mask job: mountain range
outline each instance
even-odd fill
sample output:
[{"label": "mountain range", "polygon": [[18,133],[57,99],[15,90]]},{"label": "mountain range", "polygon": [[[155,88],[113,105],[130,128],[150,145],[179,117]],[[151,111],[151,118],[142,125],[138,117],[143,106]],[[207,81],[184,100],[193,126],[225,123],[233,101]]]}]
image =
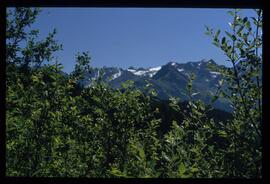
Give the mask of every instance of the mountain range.
[{"label": "mountain range", "polygon": [[[90,74],[85,74],[84,79],[79,82],[85,87],[89,87],[93,81],[100,77],[104,80],[110,85],[114,88],[119,88],[124,81],[130,80],[134,81],[134,86],[144,91],[146,85],[150,83],[152,88],[157,92],[157,97],[163,100],[167,100],[171,97],[179,97],[181,101],[186,101],[188,98],[186,88],[187,84],[192,73],[196,76],[193,82],[193,90],[192,97],[195,99],[199,99],[207,104],[211,104],[211,96],[216,93],[218,84],[221,79],[222,79],[222,75],[218,72],[212,71],[208,68],[208,64],[215,65],[219,67],[225,67],[222,65],[218,65],[213,59],[207,60],[203,59],[203,60],[195,62],[188,62],[184,63],[170,62],[162,66],[153,67],[147,68],[141,68],[129,67],[128,69],[124,69],[115,67],[94,68]],[[229,112],[233,111],[229,104],[228,100],[220,98],[212,104],[214,108]]]}]

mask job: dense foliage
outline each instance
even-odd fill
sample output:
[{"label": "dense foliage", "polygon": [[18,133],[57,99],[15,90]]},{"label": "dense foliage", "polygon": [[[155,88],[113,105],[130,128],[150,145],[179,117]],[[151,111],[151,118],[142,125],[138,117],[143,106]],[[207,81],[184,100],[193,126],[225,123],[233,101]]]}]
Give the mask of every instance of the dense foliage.
[{"label": "dense foliage", "polygon": [[28,8],[17,8],[7,12],[6,51],[6,176],[38,176],[99,177],[163,177],[198,178],[241,177],[249,178],[261,177],[261,74],[262,58],[260,52],[262,42],[260,32],[262,25],[262,14],[261,10],[256,10],[258,17],[240,18],[237,10],[228,12],[233,16],[232,33],[226,32],[226,37],[219,39],[220,30],[215,32],[209,28],[207,33],[213,36],[213,43],[224,51],[233,65],[232,69],[225,68],[220,70],[225,79],[220,84],[225,83],[229,89],[220,88],[213,100],[223,96],[229,99],[234,109],[233,117],[228,120],[217,121],[207,115],[211,109],[200,101],[192,100],[192,76],[186,90],[190,97],[186,109],[179,105],[179,99],[171,98],[167,108],[176,113],[174,118],[170,119],[171,127],[164,131],[164,121],[163,110],[157,104],[155,94],[150,84],[147,86],[149,93],[146,94],[135,88],[132,81],[125,82],[120,89],[113,89],[100,79],[94,80],[89,88],[83,88],[79,82],[85,73],[91,72],[89,53],[77,54],[75,70],[69,75],[65,75],[62,71],[62,65],[53,57],[53,53],[63,48],[55,39],[55,30],[44,39],[38,41],[38,30],[31,30],[31,25],[35,20],[40,10]]}]

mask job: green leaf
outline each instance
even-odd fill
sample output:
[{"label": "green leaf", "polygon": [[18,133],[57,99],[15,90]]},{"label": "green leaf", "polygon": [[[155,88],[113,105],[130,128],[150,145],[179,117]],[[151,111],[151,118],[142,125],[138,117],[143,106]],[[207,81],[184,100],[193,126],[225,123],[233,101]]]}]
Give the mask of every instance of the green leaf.
[{"label": "green leaf", "polygon": [[186,168],[183,162],[181,162],[179,166],[178,171],[179,176],[183,176],[186,171]]},{"label": "green leaf", "polygon": [[234,17],[235,14],[234,11],[231,10],[227,12],[229,13],[229,14]]},{"label": "green leaf", "polygon": [[224,138],[227,137],[227,133],[225,131],[219,130],[221,131],[218,131],[219,136],[224,137]]},{"label": "green leaf", "polygon": [[237,39],[235,35],[232,35],[232,40],[235,41],[237,40],[235,39]]},{"label": "green leaf", "polygon": [[243,29],[245,27],[243,26],[242,26],[238,29],[237,34],[238,35],[239,35]]},{"label": "green leaf", "polygon": [[37,76],[33,75],[32,78],[33,82],[39,82],[39,78]]},{"label": "green leaf", "polygon": [[212,29],[211,29],[207,26],[205,26],[206,30],[205,34],[209,36],[212,35]]},{"label": "green leaf", "polygon": [[219,43],[215,40],[212,42],[215,46],[219,47]]},{"label": "green leaf", "polygon": [[245,24],[245,25],[250,32],[251,29],[250,20],[249,22],[248,20]]},{"label": "green leaf", "polygon": [[145,158],[145,153],[143,149],[144,148],[139,148],[139,153],[140,159],[141,157],[143,161]]},{"label": "green leaf", "polygon": [[226,41],[226,37],[223,37],[222,40],[222,44],[224,45]]},{"label": "green leaf", "polygon": [[151,90],[151,92],[150,92],[152,96],[157,96],[157,94],[155,90]]},{"label": "green leaf", "polygon": [[228,33],[230,32],[225,31],[225,33],[232,41],[233,39],[232,34]]},{"label": "green leaf", "polygon": [[192,171],[194,173],[199,171],[199,169],[197,168],[192,167],[191,169],[191,173]]},{"label": "green leaf", "polygon": [[121,172],[121,171],[114,167],[112,167],[110,171],[111,174],[119,177],[123,177],[125,178],[128,176],[126,174]]},{"label": "green leaf", "polygon": [[256,18],[255,17],[251,17],[252,21],[253,19],[253,23],[256,27],[258,23],[258,22]]},{"label": "green leaf", "polygon": [[218,98],[218,96],[216,95],[211,98],[211,103],[214,103]]},{"label": "green leaf", "polygon": [[218,39],[218,37],[220,34],[220,28],[216,33],[214,39]]}]

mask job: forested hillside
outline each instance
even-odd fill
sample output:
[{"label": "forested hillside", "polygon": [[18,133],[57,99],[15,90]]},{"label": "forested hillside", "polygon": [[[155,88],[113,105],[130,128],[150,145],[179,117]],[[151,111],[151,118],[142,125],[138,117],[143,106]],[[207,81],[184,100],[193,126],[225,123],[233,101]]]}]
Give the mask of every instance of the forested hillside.
[{"label": "forested hillside", "polygon": [[[186,86],[188,100],[183,104],[175,97],[171,97],[169,101],[159,101],[156,97],[156,91],[148,83],[145,89],[146,93],[136,88],[133,81],[128,81],[122,84],[120,88],[114,89],[100,78],[92,82],[91,86],[86,88],[82,87],[79,82],[85,73],[92,73],[91,60],[89,54],[84,52],[76,56],[76,65],[73,72],[69,75],[64,75],[62,63],[53,57],[54,53],[62,49],[62,45],[55,40],[56,29],[45,38],[39,38],[39,30],[33,30],[31,26],[38,19],[39,9],[31,8],[17,8],[7,10],[6,39],[6,176],[57,177],[100,177],[179,178],[239,178],[260,178],[262,174],[261,151],[261,128],[262,80],[261,76],[262,60],[261,52],[262,40],[262,10],[255,10],[258,17],[239,17],[239,10],[233,10],[228,12],[232,18],[231,32],[224,32],[207,28],[206,34],[213,38],[213,44],[222,50],[232,64],[233,69],[221,68],[210,65],[211,70],[220,73],[223,78],[216,93],[212,98],[212,104],[219,98],[227,97],[233,110],[233,114],[226,114],[213,111],[212,107],[199,100],[194,99],[193,81],[199,76],[191,75]],[[226,84],[228,89],[221,88]]]}]

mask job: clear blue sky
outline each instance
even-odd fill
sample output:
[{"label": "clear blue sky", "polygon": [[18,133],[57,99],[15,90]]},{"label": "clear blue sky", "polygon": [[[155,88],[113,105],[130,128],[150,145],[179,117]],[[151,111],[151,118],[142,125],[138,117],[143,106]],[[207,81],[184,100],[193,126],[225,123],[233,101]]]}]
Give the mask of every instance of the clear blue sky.
[{"label": "clear blue sky", "polygon": [[[163,65],[170,61],[180,62],[197,61],[204,59],[214,59],[217,63],[227,65],[226,58],[220,50],[211,44],[211,38],[205,35],[205,25],[215,28],[220,28],[223,30],[229,30],[228,22],[231,22],[232,18],[227,13],[228,9],[202,9],[168,8],[42,8],[42,11],[33,27],[34,28],[39,28],[42,38],[55,28],[58,32],[56,38],[59,42],[63,44],[63,50],[55,54],[64,66],[64,71],[69,73],[73,70],[75,63],[75,57],[76,53],[84,51],[89,51],[91,58],[91,65],[94,67],[113,66],[127,68],[130,66],[139,67],[151,67]],[[246,16],[255,15],[253,10],[243,10],[242,15]]]}]

